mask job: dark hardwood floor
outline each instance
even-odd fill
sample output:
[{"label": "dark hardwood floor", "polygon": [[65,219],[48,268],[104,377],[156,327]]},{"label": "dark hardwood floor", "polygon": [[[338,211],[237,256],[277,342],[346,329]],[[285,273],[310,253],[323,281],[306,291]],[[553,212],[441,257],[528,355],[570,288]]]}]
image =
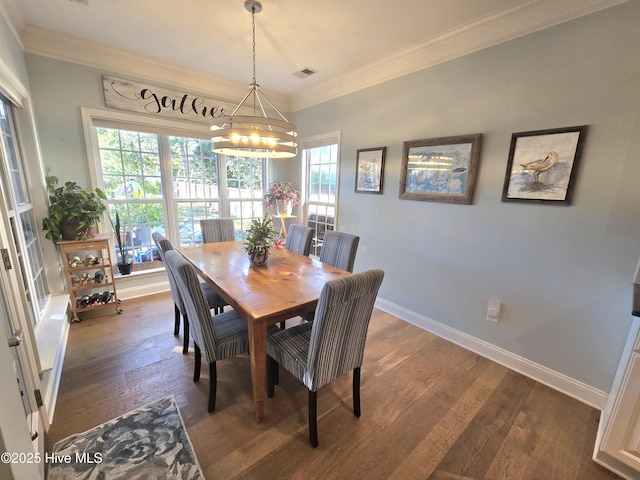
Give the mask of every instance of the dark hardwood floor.
[{"label": "dark hardwood floor", "polygon": [[175,395],[204,473],[209,480],[238,479],[434,479],[459,480],[482,479],[599,480],[620,478],[591,461],[599,411],[376,309],[370,325],[362,373],[362,415],[358,420],[352,414],[351,378],[348,374],[320,390],[318,397],[319,448],[311,449],[307,438],[307,389],[282,369],[275,397],[266,401],[264,423],[256,424],[252,410],[250,371],[248,355],[218,362],[218,391],[216,412],[207,414],[208,368],[204,367],[200,383],[192,382],[194,359],[192,348],[187,356],[182,354],[182,338],[173,336],[173,304],[168,293],[122,302],[123,314],[95,317],[71,325],[55,416],[46,440],[48,452],[56,441],[76,432],[83,431],[166,395]]}]

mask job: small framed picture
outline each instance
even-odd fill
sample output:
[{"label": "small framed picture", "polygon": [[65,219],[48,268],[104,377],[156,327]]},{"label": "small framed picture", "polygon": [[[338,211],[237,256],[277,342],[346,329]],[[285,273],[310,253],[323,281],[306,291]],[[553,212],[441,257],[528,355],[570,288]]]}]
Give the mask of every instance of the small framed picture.
[{"label": "small framed picture", "polygon": [[578,166],[587,129],[587,125],[563,128],[516,133],[512,134],[509,156],[502,197],[503,202],[511,201],[570,205]]},{"label": "small framed picture", "polygon": [[400,189],[399,199],[403,199],[466,204],[471,204],[475,181],[478,168],[480,147],[482,134],[467,135],[408,141],[404,142]]},{"label": "small framed picture", "polygon": [[384,165],[386,152],[386,147],[375,147],[377,148],[357,149],[355,193],[383,194]]}]

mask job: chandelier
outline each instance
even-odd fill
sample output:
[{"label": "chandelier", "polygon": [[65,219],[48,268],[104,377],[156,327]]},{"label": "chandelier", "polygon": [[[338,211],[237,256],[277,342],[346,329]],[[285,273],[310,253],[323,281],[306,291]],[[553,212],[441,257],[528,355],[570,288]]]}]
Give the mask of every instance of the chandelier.
[{"label": "chandelier", "polygon": [[[292,157],[297,154],[296,131],[295,125],[289,122],[265,95],[256,82],[255,14],[261,12],[263,6],[256,0],[246,0],[244,6],[252,15],[253,78],[249,91],[240,103],[229,116],[221,116],[216,118],[210,127],[213,133],[214,152],[228,155],[258,158],[283,158]],[[269,117],[265,110],[265,104],[278,114],[278,118]],[[245,111],[251,108],[253,115],[236,114],[244,107]]]}]

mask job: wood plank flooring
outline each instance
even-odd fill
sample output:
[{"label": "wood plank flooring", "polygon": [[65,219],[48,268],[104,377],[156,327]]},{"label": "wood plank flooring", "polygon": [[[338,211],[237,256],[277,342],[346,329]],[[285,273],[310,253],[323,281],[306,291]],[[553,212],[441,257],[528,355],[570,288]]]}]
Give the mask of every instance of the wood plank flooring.
[{"label": "wood plank flooring", "polygon": [[47,438],[47,450],[59,439],[90,428],[166,395],[175,395],[206,478],[211,480],[238,479],[414,479],[461,480],[482,479],[599,480],[620,478],[591,461],[599,412],[577,401],[376,309],[370,325],[361,380],[362,415],[358,420],[352,414],[351,378],[348,374],[320,390],[318,397],[319,448],[313,450],[308,443],[306,388],[282,369],[275,397],[265,403],[265,422],[256,425],[252,409],[250,370],[248,355],[218,362],[218,391],[216,412],[207,414],[208,368],[204,367],[200,382],[192,382],[194,359],[192,348],[187,356],[182,354],[182,337],[173,335],[173,303],[168,293],[122,302],[123,314],[95,317],[71,325],[55,416]]}]

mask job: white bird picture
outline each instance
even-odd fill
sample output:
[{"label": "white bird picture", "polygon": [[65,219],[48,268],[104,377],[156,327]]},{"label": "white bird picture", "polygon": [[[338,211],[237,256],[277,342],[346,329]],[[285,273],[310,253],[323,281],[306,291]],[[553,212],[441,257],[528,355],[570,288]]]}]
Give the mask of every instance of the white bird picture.
[{"label": "white bird picture", "polygon": [[523,171],[529,171],[533,173],[533,177],[535,182],[539,182],[539,176],[541,173],[545,173],[552,169],[559,161],[559,154],[555,151],[550,151],[545,158],[532,161],[525,163],[521,163]]}]

